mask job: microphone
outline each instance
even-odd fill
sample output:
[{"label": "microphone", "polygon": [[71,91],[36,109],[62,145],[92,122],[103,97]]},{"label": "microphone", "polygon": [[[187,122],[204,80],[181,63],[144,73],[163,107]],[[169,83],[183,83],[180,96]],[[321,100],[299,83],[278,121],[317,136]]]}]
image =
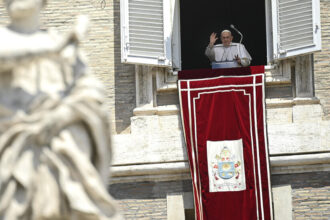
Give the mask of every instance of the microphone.
[{"label": "microphone", "polygon": [[236,28],[235,27],[232,23],[231,25],[229,26],[233,29],[241,36],[240,43],[238,46],[238,56],[240,56],[241,52],[240,54],[241,50],[240,52],[241,43],[243,38],[243,34]]},{"label": "microphone", "polygon": [[234,30],[241,36],[240,43],[241,44],[243,38],[243,34],[232,24],[229,26]]}]

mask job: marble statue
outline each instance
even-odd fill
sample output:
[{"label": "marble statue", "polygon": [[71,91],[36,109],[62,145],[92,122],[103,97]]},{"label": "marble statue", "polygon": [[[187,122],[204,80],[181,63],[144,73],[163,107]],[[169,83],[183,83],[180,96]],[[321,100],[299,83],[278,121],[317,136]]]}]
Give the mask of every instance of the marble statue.
[{"label": "marble statue", "polygon": [[31,219],[35,220],[50,219],[77,219],[81,220],[102,219],[122,219],[114,200],[108,193],[106,189],[111,153],[108,119],[103,107],[104,87],[89,73],[79,49],[79,43],[86,33],[88,25],[88,19],[81,17],[69,33],[65,35],[61,35],[52,30],[44,31],[39,28],[39,16],[41,9],[46,5],[46,0],[4,0],[11,22],[8,26],[0,28],[0,219]]}]

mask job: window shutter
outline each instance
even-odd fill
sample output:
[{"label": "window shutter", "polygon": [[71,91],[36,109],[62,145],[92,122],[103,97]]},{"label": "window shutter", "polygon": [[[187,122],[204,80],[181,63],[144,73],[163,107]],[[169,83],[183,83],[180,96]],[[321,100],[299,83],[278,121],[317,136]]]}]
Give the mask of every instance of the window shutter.
[{"label": "window shutter", "polygon": [[303,54],[310,53],[321,50],[321,40],[320,17],[319,0],[272,0],[272,13],[273,17],[272,21],[273,31],[273,59],[282,59]]},{"label": "window shutter", "polygon": [[166,0],[121,0],[121,57],[123,63],[140,64],[162,66],[172,66],[171,57],[171,26],[170,5],[170,1]]},{"label": "window shutter", "polygon": [[171,16],[172,16],[171,20],[172,28],[171,26],[172,32],[172,60],[173,66],[172,64],[173,70],[181,70],[181,44],[180,25],[180,5],[179,0],[171,0]]}]

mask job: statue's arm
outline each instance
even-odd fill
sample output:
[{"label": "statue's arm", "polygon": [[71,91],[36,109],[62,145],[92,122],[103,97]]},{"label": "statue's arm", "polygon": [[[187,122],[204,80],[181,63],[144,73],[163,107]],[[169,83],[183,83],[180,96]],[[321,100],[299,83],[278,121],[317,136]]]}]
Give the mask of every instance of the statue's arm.
[{"label": "statue's arm", "polygon": [[18,66],[23,65],[26,63],[28,63],[32,62],[37,59],[42,58],[54,58],[58,56],[59,56],[59,52],[56,48],[52,49],[48,48],[41,48],[38,50],[31,50],[27,49],[25,50],[15,51],[12,53],[0,54],[0,73],[8,71]]},{"label": "statue's arm", "polygon": [[41,58],[58,59],[61,53],[67,46],[72,45],[77,45],[78,43],[77,35],[75,32],[71,32],[61,38],[59,38],[52,44],[41,46],[36,47],[36,46],[27,42],[24,48],[18,49],[14,47],[12,48],[8,47],[0,51],[0,73],[8,71],[18,66],[23,65],[26,63],[29,63]]}]

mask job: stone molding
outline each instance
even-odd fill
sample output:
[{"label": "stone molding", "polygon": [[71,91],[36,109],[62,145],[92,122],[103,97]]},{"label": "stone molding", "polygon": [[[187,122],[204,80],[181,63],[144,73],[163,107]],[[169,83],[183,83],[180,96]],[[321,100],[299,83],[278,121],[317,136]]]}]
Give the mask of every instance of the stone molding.
[{"label": "stone molding", "polygon": [[[112,177],[111,178],[111,183],[145,181],[164,181],[175,180],[190,179],[189,163],[186,161],[178,161],[180,162],[175,162],[152,164],[135,164],[119,166],[113,166],[111,170]],[[281,174],[304,173],[309,172],[330,171],[330,153],[317,153],[313,154],[270,156],[271,173],[272,175]]]},{"label": "stone molding", "polygon": [[[179,105],[172,105],[158,106],[154,107],[150,105],[144,105],[146,106],[136,107],[133,111],[134,116],[138,116],[157,115],[175,115],[180,113],[180,109]],[[316,98],[297,98],[293,99],[266,99],[266,109],[275,108],[292,107],[298,105],[315,105],[320,104],[320,100]]]},{"label": "stone molding", "polygon": [[157,115],[175,115],[179,114],[179,110],[180,110],[178,105],[167,105],[165,106],[160,106],[154,107],[148,106],[138,107],[133,110],[133,112],[134,116],[138,116]]}]

